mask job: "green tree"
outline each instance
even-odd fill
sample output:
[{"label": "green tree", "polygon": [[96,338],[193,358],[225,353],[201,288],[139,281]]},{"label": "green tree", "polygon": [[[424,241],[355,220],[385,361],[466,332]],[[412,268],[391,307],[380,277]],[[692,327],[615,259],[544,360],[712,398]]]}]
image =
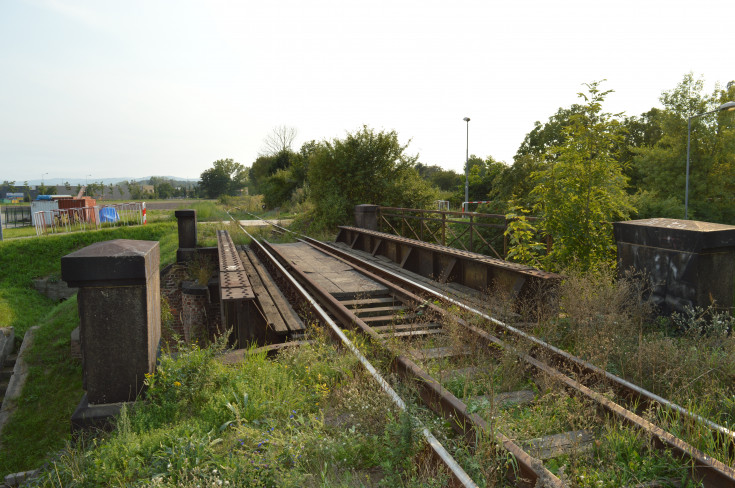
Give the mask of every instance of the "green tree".
[{"label": "green tree", "polygon": [[549,160],[545,168],[534,175],[537,183],[532,192],[537,201],[535,209],[542,218],[543,230],[553,237],[554,243],[548,258],[548,268],[575,267],[586,270],[602,262],[613,261],[615,254],[612,233],[612,221],[626,217],[632,209],[626,191],[627,179],[617,158],[617,154],[624,138],[622,125],[611,114],[602,112],[602,104],[605,98],[612,90],[601,91],[598,81],[586,85],[589,92],[577,94],[586,102],[577,113],[570,115],[569,124],[562,129],[564,144],[550,147]]},{"label": "green tree", "polygon": [[355,205],[367,203],[382,205],[424,208],[432,203],[437,197],[437,192],[421,179],[415,167],[417,156],[406,155],[407,145],[400,145],[396,131],[376,131],[364,126],[359,130],[349,134],[344,138],[322,143],[314,150],[309,159],[308,181],[310,199],[314,204],[314,214],[316,227],[330,227],[351,221]]},{"label": "green tree", "polygon": [[[687,123],[690,116],[715,110],[719,105],[727,101],[735,100],[735,86],[729,85],[725,90],[718,87],[710,94],[704,93],[704,80],[696,78],[689,72],[674,89],[662,93],[660,100],[664,108],[655,114],[655,121],[661,129],[661,136],[653,144],[632,148],[635,170],[639,176],[641,189],[649,192],[649,197],[670,202],[662,207],[677,214],[660,216],[682,218],[685,192],[687,132]],[[690,179],[689,185],[689,218],[726,223],[735,223],[735,206],[733,200],[735,185],[735,115],[731,112],[722,112],[692,119],[691,128]],[[672,197],[678,200],[681,205],[673,205]]]},{"label": "green tree", "polygon": [[235,162],[230,158],[215,161],[212,168],[208,169],[201,173],[199,185],[204,194],[211,198],[216,198],[223,195],[236,195],[236,193],[246,186],[248,170],[242,164]]}]

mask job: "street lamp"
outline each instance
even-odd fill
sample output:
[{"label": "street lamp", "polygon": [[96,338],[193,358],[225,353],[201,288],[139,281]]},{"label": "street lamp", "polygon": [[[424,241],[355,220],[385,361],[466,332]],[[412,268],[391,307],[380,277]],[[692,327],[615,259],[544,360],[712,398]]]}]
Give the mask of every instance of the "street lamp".
[{"label": "street lamp", "polygon": [[468,174],[469,169],[468,164],[468,130],[470,118],[466,116],[463,120],[467,123],[466,126],[467,127],[466,134],[466,159],[465,172],[466,176],[465,189],[465,203],[463,206],[463,211],[467,210],[469,198],[468,197],[468,187],[469,189]]},{"label": "street lamp", "polygon": [[685,220],[688,220],[688,205],[689,183],[690,153],[691,122],[695,118],[714,113],[725,111],[731,111],[735,110],[735,101],[730,101],[721,105],[715,110],[691,116],[688,119],[687,153],[686,171],[685,192]]}]

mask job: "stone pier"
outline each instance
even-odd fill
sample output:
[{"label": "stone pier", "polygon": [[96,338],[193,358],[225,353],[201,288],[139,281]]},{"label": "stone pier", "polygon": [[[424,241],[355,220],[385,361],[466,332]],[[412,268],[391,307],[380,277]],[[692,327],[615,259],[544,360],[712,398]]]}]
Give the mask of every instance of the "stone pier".
[{"label": "stone pier", "polygon": [[662,313],[669,314],[675,311],[681,311],[687,306],[699,306],[705,309],[713,303],[717,309],[733,311],[735,295],[735,226],[704,222],[663,218],[654,218],[613,223],[617,243],[619,267],[622,272],[629,269],[645,273],[653,282],[652,297]]},{"label": "stone pier", "polygon": [[82,355],[83,384],[86,394],[72,417],[72,430],[102,425],[118,412],[123,402],[134,401],[144,388],[145,374],[154,372],[161,334],[160,307],[159,242],[118,239],[94,244],[63,257],[61,261],[62,278],[72,287],[78,287],[78,307],[80,319],[80,336]]}]

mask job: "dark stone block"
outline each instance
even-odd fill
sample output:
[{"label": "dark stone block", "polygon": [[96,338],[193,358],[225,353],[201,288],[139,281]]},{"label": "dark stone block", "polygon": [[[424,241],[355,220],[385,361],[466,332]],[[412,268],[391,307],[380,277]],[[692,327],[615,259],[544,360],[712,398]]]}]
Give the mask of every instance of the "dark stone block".
[{"label": "dark stone block", "polygon": [[158,242],[146,241],[115,240],[94,244],[62,258],[62,276],[69,283],[79,287],[78,300],[82,354],[83,383],[89,404],[107,404],[135,400],[144,387],[145,374],[154,371],[161,333],[160,320],[160,302],[159,247]]},{"label": "dark stone block", "polygon": [[179,248],[195,248],[197,245],[197,229],[196,210],[190,209],[175,210],[175,216],[178,222],[178,230]]},{"label": "dark stone block", "polygon": [[92,286],[103,286],[107,283],[113,283],[118,286],[145,283],[147,277],[158,272],[160,261],[158,246],[158,242],[121,239],[99,242],[67,255],[61,258],[61,266],[62,278],[71,287]]},{"label": "dark stone block", "polygon": [[681,311],[687,306],[708,307],[714,301],[717,308],[733,310],[735,295],[735,226],[703,222],[671,219],[645,219],[614,223],[614,230],[617,243],[620,272],[631,268],[646,274],[652,281],[652,299],[664,314]]},{"label": "dark stone block", "polygon": [[198,253],[197,252],[198,250],[194,248],[178,248],[176,256],[177,263],[185,263],[191,261],[195,261],[197,257]]}]

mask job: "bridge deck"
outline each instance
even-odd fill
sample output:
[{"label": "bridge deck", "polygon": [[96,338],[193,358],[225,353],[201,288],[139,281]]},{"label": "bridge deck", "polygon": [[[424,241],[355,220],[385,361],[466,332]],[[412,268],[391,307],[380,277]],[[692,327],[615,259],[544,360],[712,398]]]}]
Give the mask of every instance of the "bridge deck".
[{"label": "bridge deck", "polygon": [[287,244],[273,244],[276,248],[286,256],[288,260],[303,271],[329,293],[339,299],[380,295],[388,293],[388,289],[357,272],[351,266],[333,258],[303,243],[289,243]]}]

